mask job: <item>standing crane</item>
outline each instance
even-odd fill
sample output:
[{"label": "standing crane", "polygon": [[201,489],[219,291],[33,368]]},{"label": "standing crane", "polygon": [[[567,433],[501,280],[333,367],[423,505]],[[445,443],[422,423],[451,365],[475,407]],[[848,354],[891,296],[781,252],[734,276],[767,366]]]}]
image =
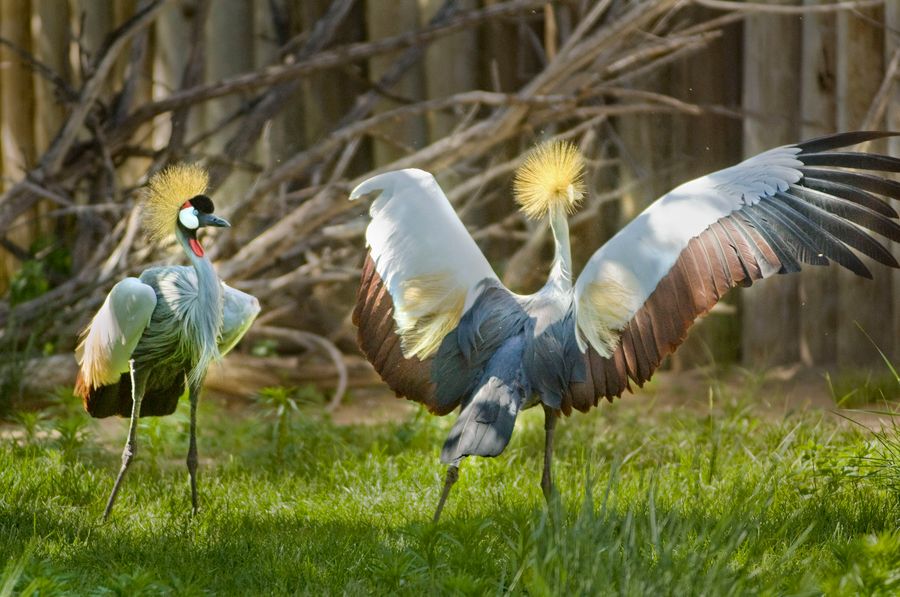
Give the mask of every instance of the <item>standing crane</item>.
[{"label": "standing crane", "polygon": [[391,171],[370,178],[351,191],[350,200],[374,193],[366,236],[368,249],[353,315],[360,347],[383,379],[398,395],[422,403],[432,414],[445,415],[462,407],[439,456],[449,468],[434,519],[439,517],[465,456],[498,456],[507,446],[519,411],[541,404],[545,415],[545,449],[541,487],[548,500],[552,490],[551,462],[555,424],[560,414],[589,410],[603,398],[619,397],[633,382],[642,387],[660,364],[683,341],[696,318],[708,312],[730,288],[772,276],[799,271],[802,263],[824,266],[832,260],[860,276],[871,278],[871,272],[851,248],[887,266],[898,268],[898,261],[869,231],[900,242],[898,214],[883,197],[900,198],[900,183],[857,170],[900,172],[900,159],[881,155],[834,150],[891,135],[883,132],[850,132],[775,148],[730,167],[688,182],[659,198],[595,252],[574,280],[567,218],[584,198],[583,159],[574,147],[560,141],[536,147],[517,171],[514,186],[517,201],[526,217],[549,219],[555,251],[548,282],[534,295],[515,295],[502,285],[431,174],[417,169]]},{"label": "standing crane", "polygon": [[139,278],[128,277],[116,284],[84,332],[76,353],[79,369],[74,390],[92,417],[130,416],[130,426],[119,472],[104,511],[104,520],[109,516],[124,476],[136,452],[136,432],[139,417],[170,415],[187,386],[190,403],[190,438],[187,458],[193,513],[198,508],[196,475],[197,463],[196,414],[200,390],[209,366],[232,348],[247,331],[260,309],[256,298],[227,286],[218,278],[197,237],[198,230],[204,226],[229,227],[229,222],[214,214],[213,202],[206,194],[208,175],[196,165],[176,165],[159,172],[150,179],[145,196],[143,222],[152,239],[163,240],[173,233],[192,265],[154,267],[143,271]]}]

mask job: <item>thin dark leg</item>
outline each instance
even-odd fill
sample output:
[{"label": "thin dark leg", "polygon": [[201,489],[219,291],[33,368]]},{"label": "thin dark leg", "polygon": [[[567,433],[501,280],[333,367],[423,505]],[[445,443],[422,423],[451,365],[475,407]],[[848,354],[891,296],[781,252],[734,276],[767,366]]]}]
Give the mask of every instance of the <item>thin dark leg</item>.
[{"label": "thin dark leg", "polygon": [[[130,376],[133,401],[129,432],[125,447],[122,454],[122,464],[106,506],[103,516],[104,521],[108,519],[112,509],[118,492],[128,467],[136,452],[136,434],[140,411],[141,403],[144,392],[143,382],[141,381],[139,388],[136,381],[133,358],[129,363]],[[144,376],[142,374],[139,379],[143,380]]]},{"label": "thin dark leg", "polygon": [[187,458],[187,466],[189,474],[191,493],[192,512],[196,515],[198,508],[198,503],[196,474],[198,461],[196,439],[196,416],[200,390],[200,384],[195,385],[191,383],[189,396],[190,402],[190,433],[189,448]]},{"label": "thin dark leg", "polygon": [[544,404],[545,424],[545,447],[543,471],[541,485],[546,501],[549,503],[553,488],[551,472],[552,455],[554,431],[558,416],[557,412]]},{"label": "thin dark leg", "polygon": [[433,522],[437,523],[440,517],[443,508],[453,485],[458,480],[459,474],[459,469],[458,465],[449,465],[447,471],[444,487],[435,513],[433,518]]}]

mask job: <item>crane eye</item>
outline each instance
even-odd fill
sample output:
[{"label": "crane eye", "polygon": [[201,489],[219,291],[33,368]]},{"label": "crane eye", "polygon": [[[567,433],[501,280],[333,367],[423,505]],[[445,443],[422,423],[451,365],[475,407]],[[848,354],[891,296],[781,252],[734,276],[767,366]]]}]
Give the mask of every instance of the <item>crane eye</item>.
[{"label": "crane eye", "polygon": [[192,207],[186,207],[188,208],[181,209],[179,213],[179,221],[185,228],[193,230],[199,228],[199,220],[197,216],[197,210]]}]

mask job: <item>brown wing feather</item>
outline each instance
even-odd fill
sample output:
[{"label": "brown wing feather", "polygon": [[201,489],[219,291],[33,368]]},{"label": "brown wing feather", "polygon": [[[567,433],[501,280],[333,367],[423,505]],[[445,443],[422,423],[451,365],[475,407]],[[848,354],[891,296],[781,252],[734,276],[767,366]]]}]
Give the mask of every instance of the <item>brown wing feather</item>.
[{"label": "brown wing feather", "polygon": [[610,357],[602,357],[591,348],[585,353],[586,380],[570,384],[571,406],[585,412],[603,397],[611,400],[630,388],[629,382],[633,381],[640,385],[647,381],[666,356],[674,351],[683,341],[696,318],[709,312],[727,290],[738,285],[747,285],[763,277],[755,255],[760,253],[777,269],[780,265],[772,249],[757,235],[755,251],[726,217],[690,241],[666,276],[662,278],[654,291],[623,329],[617,351]]},{"label": "brown wing feather", "polygon": [[353,322],[358,328],[357,340],[360,348],[384,381],[397,395],[424,404],[432,413],[442,415],[453,409],[456,403],[449,409],[439,407],[435,400],[435,387],[430,377],[431,359],[406,358],[402,355],[400,339],[397,334],[393,314],[393,302],[375,267],[371,256],[367,254],[362,272],[361,282],[357,296],[357,302],[352,315]]}]

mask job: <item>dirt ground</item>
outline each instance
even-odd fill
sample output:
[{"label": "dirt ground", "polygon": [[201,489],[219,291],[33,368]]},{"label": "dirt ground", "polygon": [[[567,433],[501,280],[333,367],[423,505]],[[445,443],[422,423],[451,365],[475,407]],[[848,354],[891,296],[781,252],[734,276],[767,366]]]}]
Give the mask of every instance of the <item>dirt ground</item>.
[{"label": "dirt ground", "polygon": [[[817,409],[833,412],[836,420],[849,411],[837,407],[827,380],[827,371],[799,366],[774,368],[764,373],[751,373],[736,369],[724,374],[718,371],[714,376],[704,369],[677,372],[659,371],[643,389],[635,387],[633,394],[626,393],[612,403],[601,401],[600,408],[638,409],[646,410],[650,401],[654,413],[663,413],[679,409],[693,409],[707,413],[712,399],[714,409],[721,398],[749,400],[754,411],[761,416],[782,417],[792,412]],[[370,425],[406,420],[422,407],[411,401],[396,398],[387,386],[379,385],[353,388],[330,417],[338,425]],[[216,402],[218,407],[239,416],[251,416],[253,404],[250,400],[208,390],[202,400]],[[874,404],[867,407],[855,406],[850,417],[870,427],[880,427],[891,422],[889,417],[865,411],[886,411],[885,404]],[[98,433],[106,440],[116,443],[126,425],[124,420],[113,417],[99,421]],[[22,433],[16,424],[0,423],[0,439],[13,439]],[[900,400],[900,388],[898,394],[888,399]]]}]

